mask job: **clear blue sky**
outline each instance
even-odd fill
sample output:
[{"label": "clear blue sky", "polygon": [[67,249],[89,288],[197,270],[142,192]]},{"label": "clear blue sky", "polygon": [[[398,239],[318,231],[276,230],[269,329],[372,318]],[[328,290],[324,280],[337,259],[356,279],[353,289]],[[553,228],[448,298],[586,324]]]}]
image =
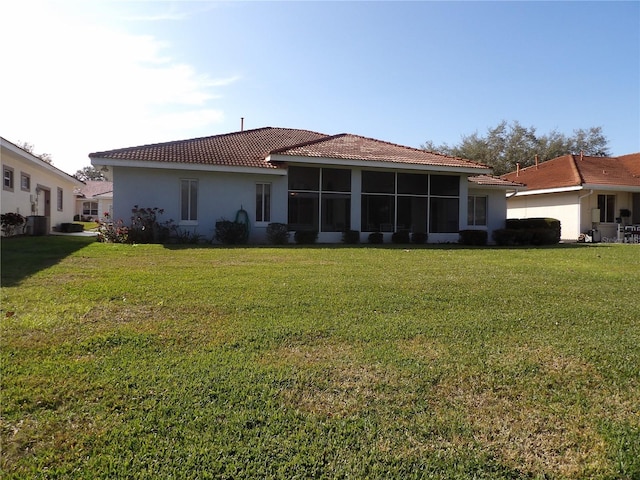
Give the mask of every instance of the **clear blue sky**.
[{"label": "clear blue sky", "polygon": [[70,173],[90,164],[87,155],[94,151],[237,131],[243,116],[245,129],[267,126],[302,128],[329,134],[348,132],[419,148],[425,142],[456,144],[464,134],[483,133],[504,119],[535,127],[541,135],[555,129],[570,136],[577,129],[602,126],[614,156],[640,151],[640,2],[228,2],[144,1],[134,2],[21,0],[3,5],[0,42],[3,46],[1,85],[4,99],[0,112],[0,134],[9,140],[30,142],[37,153],[51,153],[55,165]]}]

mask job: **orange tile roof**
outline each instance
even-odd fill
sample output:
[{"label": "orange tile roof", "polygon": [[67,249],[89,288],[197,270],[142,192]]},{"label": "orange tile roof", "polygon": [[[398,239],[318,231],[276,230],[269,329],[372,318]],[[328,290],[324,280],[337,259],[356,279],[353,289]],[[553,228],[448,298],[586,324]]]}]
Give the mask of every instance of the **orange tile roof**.
[{"label": "orange tile roof", "polygon": [[410,164],[487,169],[487,166],[468,160],[395,144],[370,138],[349,134],[340,134],[313,141],[302,145],[275,150],[272,154],[288,156],[298,156],[322,158],[330,158],[346,160],[360,160],[377,162]]},{"label": "orange tile roof", "polygon": [[475,184],[479,186],[488,186],[509,187],[516,188],[525,186],[522,183],[511,181],[498,177],[490,175],[477,175],[468,177],[468,181]]},{"label": "orange tile roof", "polygon": [[88,157],[119,160],[145,161],[265,168],[283,168],[276,162],[268,162],[267,157],[271,154],[352,160],[376,161],[388,163],[398,163],[481,169],[489,169],[487,166],[471,161],[354,135],[346,134],[331,136],[315,132],[295,129],[266,127],[262,128],[188,140],[177,141],[92,153]]},{"label": "orange tile roof", "polygon": [[501,178],[512,181],[520,182],[526,185],[528,190],[537,190],[588,185],[619,186],[640,187],[640,153],[616,157],[600,157],[573,155],[565,155],[545,162],[503,175]]},{"label": "orange tile roof", "polygon": [[326,137],[324,134],[304,130],[266,127],[262,128],[213,136],[126,148],[101,152],[91,153],[88,157],[122,160],[146,161],[247,167],[274,168],[279,168],[265,161],[265,157],[273,150],[287,146],[295,145]]}]

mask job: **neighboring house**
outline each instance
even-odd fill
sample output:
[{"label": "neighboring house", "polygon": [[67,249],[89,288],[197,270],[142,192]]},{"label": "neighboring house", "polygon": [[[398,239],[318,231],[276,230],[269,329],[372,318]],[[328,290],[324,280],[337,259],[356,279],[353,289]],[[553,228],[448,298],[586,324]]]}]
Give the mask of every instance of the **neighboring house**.
[{"label": "neighboring house", "polygon": [[[631,224],[640,225],[640,153],[615,157],[596,157],[580,155],[566,155],[504,175],[500,178],[525,184],[527,189],[507,199],[507,218],[553,217],[561,221],[561,236],[563,240],[577,240],[581,234],[595,230],[599,238],[618,238],[618,225]],[[620,213],[631,213],[628,218]]]},{"label": "neighboring house", "polygon": [[5,139],[0,136],[0,155],[2,167],[3,181],[1,209],[2,213],[18,213],[28,218],[27,232],[38,233],[49,233],[60,224],[72,222],[75,209],[75,202],[74,189],[83,185],[80,181]]},{"label": "neighboring house", "polygon": [[470,228],[490,230],[504,227],[506,212],[505,190],[514,188],[515,183],[487,177],[491,168],[471,161],[349,134],[329,135],[304,130],[266,127],[215,136],[114,150],[89,154],[92,165],[98,168],[107,167],[113,184],[113,219],[128,222],[133,206],[162,208],[166,212],[159,220],[172,219],[182,229],[212,238],[216,221],[221,219],[234,220],[240,208],[247,212],[251,223],[250,242],[266,243],[266,227],[272,222],[288,224],[290,230],[318,230],[318,242],[340,242],[343,230],[360,230],[362,242],[370,232],[383,231],[388,242],[393,231],[404,230],[428,234],[428,242],[458,242],[458,230]]},{"label": "neighboring house", "polygon": [[113,183],[108,181],[99,181],[87,180],[83,186],[76,189],[75,193],[76,197],[76,204],[75,219],[83,221],[103,220],[107,215],[111,215],[113,200]]}]

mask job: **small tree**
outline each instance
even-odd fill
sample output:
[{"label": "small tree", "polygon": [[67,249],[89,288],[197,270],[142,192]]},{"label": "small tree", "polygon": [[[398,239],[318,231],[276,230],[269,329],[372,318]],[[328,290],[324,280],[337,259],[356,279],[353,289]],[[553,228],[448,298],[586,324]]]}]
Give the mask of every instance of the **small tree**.
[{"label": "small tree", "polygon": [[99,170],[92,166],[88,166],[76,171],[74,175],[77,179],[84,182],[89,181],[105,181],[107,180],[103,173]]}]

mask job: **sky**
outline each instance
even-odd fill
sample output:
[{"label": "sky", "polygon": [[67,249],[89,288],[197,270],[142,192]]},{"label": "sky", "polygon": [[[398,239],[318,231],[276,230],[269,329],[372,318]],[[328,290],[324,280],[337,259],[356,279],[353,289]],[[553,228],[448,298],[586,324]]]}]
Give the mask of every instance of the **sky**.
[{"label": "sky", "polygon": [[459,143],[464,135],[483,134],[503,120],[535,128],[540,135],[554,130],[569,136],[576,130],[601,126],[613,155],[640,152],[640,1],[541,2],[419,1],[280,1],[187,1],[15,0],[0,6],[0,93],[0,136],[14,143],[29,143],[36,154],[49,154],[55,166],[70,174],[91,164],[87,154],[105,150],[234,132],[243,128],[282,127],[306,129],[327,134],[351,133],[417,148],[430,141],[437,145]]}]

